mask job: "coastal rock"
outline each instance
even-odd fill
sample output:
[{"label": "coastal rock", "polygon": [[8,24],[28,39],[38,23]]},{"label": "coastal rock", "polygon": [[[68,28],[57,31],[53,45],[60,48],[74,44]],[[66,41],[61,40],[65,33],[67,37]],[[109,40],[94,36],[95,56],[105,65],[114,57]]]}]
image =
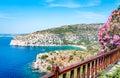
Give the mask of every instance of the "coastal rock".
[{"label": "coastal rock", "polygon": [[58,51],[47,53],[39,53],[36,58],[35,63],[34,61],[32,66],[34,70],[35,69],[39,72],[47,72],[51,71],[52,64],[58,64],[59,67],[62,68],[69,66],[78,62],[82,61],[91,57],[97,54],[97,52],[95,53],[89,53],[78,50],[60,50],[62,51]]},{"label": "coastal rock", "polygon": [[10,44],[11,45],[17,45],[22,46],[26,46],[25,42],[20,40],[12,40]]}]

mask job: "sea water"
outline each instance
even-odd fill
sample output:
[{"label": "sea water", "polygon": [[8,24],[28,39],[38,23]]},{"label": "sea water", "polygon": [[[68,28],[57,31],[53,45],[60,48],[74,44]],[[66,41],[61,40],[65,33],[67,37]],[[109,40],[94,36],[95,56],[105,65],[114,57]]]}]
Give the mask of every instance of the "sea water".
[{"label": "sea water", "polygon": [[0,37],[0,78],[37,78],[42,76],[46,73],[38,73],[34,71],[31,67],[33,61],[35,61],[36,57],[37,54],[40,53],[48,52],[58,50],[70,50],[68,49],[74,50],[72,49],[76,50],[80,50],[82,49],[70,46],[48,46],[44,47],[46,46],[42,47],[44,46],[38,47],[25,47],[11,46],[9,45],[11,40],[14,38],[10,37]]}]

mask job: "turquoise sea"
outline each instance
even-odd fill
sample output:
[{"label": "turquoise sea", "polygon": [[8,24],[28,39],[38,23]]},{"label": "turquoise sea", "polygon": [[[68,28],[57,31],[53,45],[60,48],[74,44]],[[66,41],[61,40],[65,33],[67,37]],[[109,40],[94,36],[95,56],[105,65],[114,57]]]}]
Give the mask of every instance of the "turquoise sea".
[{"label": "turquoise sea", "polygon": [[44,46],[38,47],[25,47],[11,46],[9,45],[10,41],[14,38],[10,37],[0,37],[0,78],[37,78],[45,74],[46,73],[38,73],[34,71],[31,67],[32,62],[35,61],[36,56],[38,53],[42,53],[47,52],[58,50],[67,50],[71,49],[74,50],[72,49],[76,50],[80,50],[82,49],[70,46],[50,46],[42,47]]}]

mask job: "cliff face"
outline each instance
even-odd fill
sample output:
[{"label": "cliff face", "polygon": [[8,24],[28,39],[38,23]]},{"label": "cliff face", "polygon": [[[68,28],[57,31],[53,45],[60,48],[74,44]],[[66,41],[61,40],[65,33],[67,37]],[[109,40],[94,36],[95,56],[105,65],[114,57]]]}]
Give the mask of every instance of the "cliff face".
[{"label": "cliff face", "polygon": [[94,42],[92,41],[97,41],[97,36],[98,30],[101,25],[104,25],[101,23],[97,24],[84,24],[68,25],[56,28],[44,30],[43,31],[39,31],[29,34],[22,36],[15,37],[11,42],[10,45],[26,46],[45,46],[60,45],[68,45],[70,44],[75,45],[86,44]]}]

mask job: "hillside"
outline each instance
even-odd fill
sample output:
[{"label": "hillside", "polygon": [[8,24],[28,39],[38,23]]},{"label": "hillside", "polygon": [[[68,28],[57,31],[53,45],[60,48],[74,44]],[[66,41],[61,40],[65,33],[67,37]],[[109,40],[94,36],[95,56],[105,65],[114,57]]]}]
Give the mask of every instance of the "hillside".
[{"label": "hillside", "polygon": [[100,23],[96,24],[83,24],[67,25],[56,28],[49,29],[35,32],[33,33],[22,36],[15,37],[11,42],[10,45],[26,46],[46,46],[61,45],[81,45],[81,44],[83,45],[92,43],[97,41],[97,36],[99,27],[102,25],[103,25],[103,23]]}]

